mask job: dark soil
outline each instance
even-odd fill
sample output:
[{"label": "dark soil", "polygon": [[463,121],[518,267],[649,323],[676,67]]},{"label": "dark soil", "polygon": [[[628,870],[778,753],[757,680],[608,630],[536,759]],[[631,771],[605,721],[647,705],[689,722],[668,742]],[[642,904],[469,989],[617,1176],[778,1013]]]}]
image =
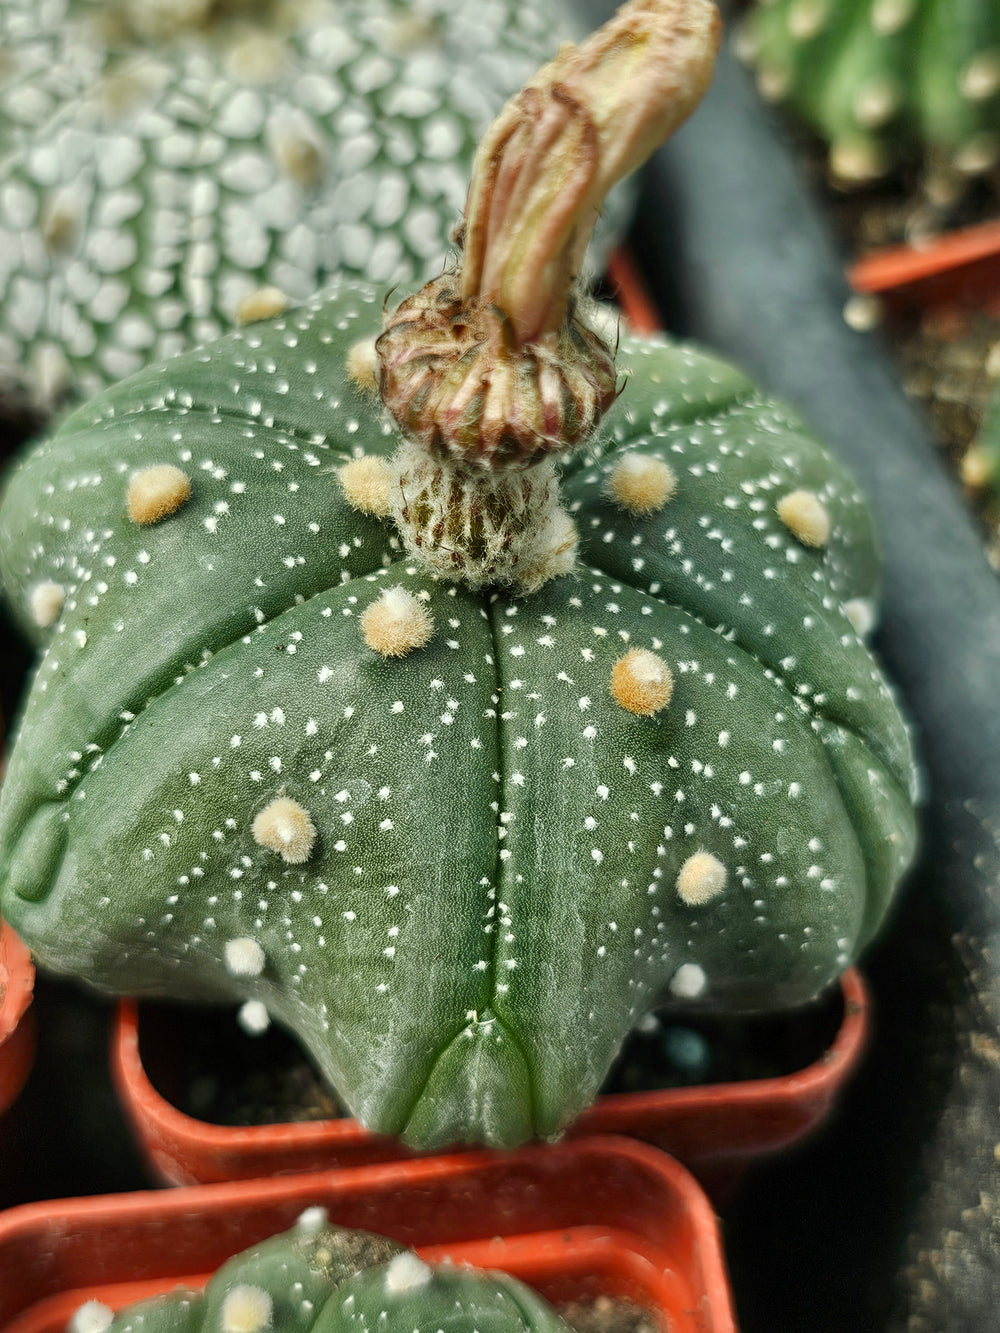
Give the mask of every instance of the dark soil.
[{"label": "dark soil", "polygon": [[557,1305],[558,1314],[578,1333],[657,1333],[658,1323],[647,1311],[628,1301],[612,1298],[605,1295],[590,1301],[578,1301]]},{"label": "dark soil", "polygon": [[[160,1093],[181,1111],[200,1120],[231,1126],[323,1120],[346,1113],[293,1037],[275,1026],[259,1037],[243,1033],[231,1010],[146,1002],[140,1009],[140,1049],[147,1075]],[[836,988],[815,1004],[780,1015],[732,1017],[689,1015],[651,1016],[629,1037],[605,1084],[605,1092],[629,1092],[783,1076],[803,1068],[821,1058],[835,1037],[843,1017],[842,993]]]}]

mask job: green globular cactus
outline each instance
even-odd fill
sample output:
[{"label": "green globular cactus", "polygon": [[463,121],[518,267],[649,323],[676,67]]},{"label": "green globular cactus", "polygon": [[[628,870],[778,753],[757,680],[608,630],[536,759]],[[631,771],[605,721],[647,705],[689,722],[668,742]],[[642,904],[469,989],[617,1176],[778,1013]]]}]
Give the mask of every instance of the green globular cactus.
[{"label": "green globular cactus", "polygon": [[[601,189],[689,111],[708,79],[716,32],[706,0],[634,0],[608,29],[541,72],[484,141],[467,210],[464,266],[417,322],[390,317],[378,344],[384,401],[408,423],[405,441],[357,377],[381,324],[381,290],[346,278],[305,306],[132,377],[81,408],[13,471],[0,514],[0,571],[15,609],[43,651],[0,800],[2,911],[44,964],[114,992],[244,1001],[251,1026],[266,1011],[296,1032],[363,1124],[425,1147],[466,1139],[502,1145],[558,1134],[595,1095],[626,1032],[652,1003],[670,995],[724,1010],[796,1005],[825,988],[873,937],[914,849],[914,770],[906,728],[864,637],[874,618],[878,566],[871,517],[853,481],[788,410],[760,396],[739,372],[687,346],[622,338],[617,368],[628,380],[617,404],[601,366],[598,312],[583,321],[553,256],[574,253],[593,218],[593,179],[578,172],[577,136],[604,145],[594,165]],[[558,449],[597,403],[609,408],[607,424],[575,455]],[[504,291],[533,337],[517,359],[513,317],[497,314]],[[497,354],[487,365],[466,332],[481,319]],[[531,150],[539,126],[571,184]],[[414,382],[432,362],[451,386],[451,397]],[[558,226],[539,224],[539,198],[558,201]],[[523,189],[498,188],[521,163]],[[526,239],[554,236],[525,259]]]},{"label": "green globular cactus", "polygon": [[6,0],[0,8],[0,360],[0,389],[47,412],[70,396],[91,393],[155,360],[228,331],[235,323],[308,298],[335,273],[354,273],[387,287],[440,272],[443,240],[461,210],[476,142],[504,101],[574,29],[565,7],[492,0],[218,0],[128,0]]},{"label": "green globular cactus", "polygon": [[924,156],[931,167],[964,177],[990,171],[1000,160],[1000,9],[995,0],[757,0],[740,33],[740,46],[756,66],[761,89],[769,99],[784,101],[829,143],[831,172],[838,181],[860,183],[880,176],[903,159]]},{"label": "green globular cactus", "polygon": [[180,1288],[129,1307],[117,1314],[95,1300],[80,1307],[70,1324],[70,1333],[254,1333],[425,1333],[568,1333],[568,1326],[541,1297],[508,1274],[446,1264],[432,1266],[424,1263],[416,1254],[383,1237],[329,1225],[321,1208],[308,1209],[293,1229],[246,1250],[223,1265],[201,1290]]}]

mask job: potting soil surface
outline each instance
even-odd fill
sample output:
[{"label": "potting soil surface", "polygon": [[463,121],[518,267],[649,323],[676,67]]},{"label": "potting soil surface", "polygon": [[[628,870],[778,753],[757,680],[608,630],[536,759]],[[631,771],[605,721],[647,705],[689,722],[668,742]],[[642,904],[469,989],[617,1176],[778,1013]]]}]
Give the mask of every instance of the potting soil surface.
[{"label": "potting soil surface", "polygon": [[[345,1111],[295,1040],[277,1026],[260,1035],[248,1035],[238,1025],[232,1010],[147,1002],[140,1007],[140,1052],[147,1075],[160,1093],[181,1111],[202,1121],[233,1126],[308,1121],[343,1116]],[[814,1004],[785,1014],[726,1017],[698,1014],[650,1015],[627,1040],[603,1087],[605,1092],[626,1092],[783,1076],[795,1072],[821,1058],[834,1039],[843,1017],[843,1001],[838,987]]]}]

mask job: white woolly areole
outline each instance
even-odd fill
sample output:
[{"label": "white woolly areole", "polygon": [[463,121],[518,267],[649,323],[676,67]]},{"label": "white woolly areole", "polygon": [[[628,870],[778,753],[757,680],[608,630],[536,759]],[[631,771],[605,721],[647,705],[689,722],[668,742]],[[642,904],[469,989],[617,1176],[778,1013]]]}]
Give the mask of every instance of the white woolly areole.
[{"label": "white woolly areole", "polygon": [[339,478],[346,499],[351,506],[359,511],[378,518],[387,517],[391,511],[390,495],[392,482],[392,473],[386,460],[378,455],[367,455],[350,461],[339,470]]},{"label": "white woolly areole", "polygon": [[110,1326],[114,1319],[114,1312],[105,1304],[95,1299],[86,1302],[77,1309],[69,1321],[67,1328],[67,1333],[102,1333]]},{"label": "white woolly areole", "polygon": [[863,639],[867,637],[874,628],[876,621],[876,610],[874,602],[870,599],[864,598],[854,598],[844,603],[843,610],[859,637]]},{"label": "white woolly areole", "polygon": [[286,311],[290,303],[287,295],[280,289],[274,286],[264,286],[250,293],[240,301],[235,313],[236,323],[243,325],[278,317]]},{"label": "white woolly areole", "polygon": [[432,1277],[432,1269],[416,1255],[410,1252],[404,1252],[393,1257],[387,1264],[385,1270],[385,1291],[387,1295],[398,1295],[419,1289],[427,1285]]},{"label": "white woolly areole", "polygon": [[668,987],[671,994],[680,999],[695,999],[702,995],[707,985],[707,978],[705,972],[697,963],[685,963],[678,968],[671,978]]},{"label": "white woolly areole", "polygon": [[253,822],[251,830],[254,840],[260,845],[275,851],[289,864],[301,864],[309,859],[316,837],[316,830],[308,811],[296,801],[287,797],[277,797],[259,812]]},{"label": "white woolly areole", "polygon": [[632,649],[616,662],[612,670],[610,686],[612,695],[620,706],[640,716],[652,716],[666,707],[671,699],[674,685],[672,672],[665,660],[651,650],[643,649]]},{"label": "white woolly areole", "polygon": [[779,518],[799,541],[811,547],[820,547],[826,544],[830,536],[831,524],[827,509],[813,492],[805,490],[796,490],[785,495],[778,501],[776,508]]},{"label": "white woolly areole", "polygon": [[378,360],[374,339],[362,339],[352,345],[346,357],[346,368],[349,378],[365,393],[375,393],[378,386],[377,368]]},{"label": "white woolly areole", "polygon": [[169,464],[156,464],[133,474],[129,481],[126,494],[127,511],[133,523],[144,526],[156,523],[173,514],[188,500],[191,494],[191,483],[188,477],[181,469]]},{"label": "white woolly areole", "polygon": [[249,937],[240,937],[226,942],[224,946],[224,959],[227,970],[234,976],[259,976],[263,970],[266,959],[264,950],[257,941]]},{"label": "white woolly areole", "polygon": [[710,901],[724,890],[727,880],[727,871],[724,865],[716,856],[700,849],[685,860],[678,873],[676,887],[679,896],[688,906],[700,906]]},{"label": "white woolly areole", "polygon": [[271,1323],[273,1308],[272,1298],[264,1289],[250,1284],[239,1284],[231,1289],[223,1299],[220,1315],[222,1333],[262,1333]]},{"label": "white woolly areole", "polygon": [[361,629],[366,644],[374,651],[386,657],[402,656],[427,644],[434,632],[433,618],[419,599],[405,588],[397,585],[384,590],[378,599],[369,604],[361,616]]},{"label": "white woolly areole", "polygon": [[45,581],[35,586],[30,597],[30,609],[33,620],[40,628],[46,628],[52,625],[60,615],[65,599],[65,589],[55,582]]},{"label": "white woolly areole", "polygon": [[264,1003],[258,1000],[248,1000],[242,1005],[237,1014],[237,1021],[244,1032],[250,1036],[259,1036],[270,1028],[270,1017]]},{"label": "white woolly areole", "polygon": [[606,489],[611,498],[630,513],[643,516],[659,511],[675,493],[677,488],[677,478],[672,468],[660,459],[632,451],[619,459],[607,477]]},{"label": "white woolly areole", "polygon": [[305,1209],[296,1220],[295,1225],[298,1229],[306,1231],[317,1231],[326,1226],[328,1221],[328,1212],[326,1208],[316,1205]]}]

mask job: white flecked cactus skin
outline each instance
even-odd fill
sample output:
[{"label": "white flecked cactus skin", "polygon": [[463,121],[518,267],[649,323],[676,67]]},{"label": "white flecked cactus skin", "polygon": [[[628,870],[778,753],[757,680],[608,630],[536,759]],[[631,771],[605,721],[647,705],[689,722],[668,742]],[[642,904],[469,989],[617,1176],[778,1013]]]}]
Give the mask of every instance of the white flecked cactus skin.
[{"label": "white flecked cactus skin", "polygon": [[[218,20],[160,32],[166,14],[185,9],[144,0],[117,6],[105,0],[6,0],[0,8],[0,292],[0,391],[27,396],[44,413],[73,395],[89,394],[153,361],[228,331],[256,290],[273,287],[293,304],[310,296],[334,273],[354,273],[386,287],[440,272],[442,239],[461,211],[476,141],[504,101],[573,30],[562,4],[528,5],[502,0],[292,0],[223,4]],[[129,10],[146,14],[153,32],[120,21]]]},{"label": "white flecked cactus skin", "polygon": [[[619,364],[630,380],[594,444],[565,466],[561,496],[581,535],[577,567],[528,597],[440,582],[404,554],[391,522],[362,514],[347,503],[337,468],[360,453],[387,455],[397,446],[393,428],[344,370],[351,347],[380,330],[382,290],[344,278],[321,299],[128,379],[77,411],[12,473],[0,517],[0,571],[13,603],[44,652],[13,751],[0,803],[3,912],[45,965],[117,992],[258,1002],[300,1036],[348,1106],[366,1125],[426,1147],[466,1138],[501,1145],[559,1133],[594,1096],[624,1035],[655,999],[674,993],[720,1009],[796,1005],[825,988],[873,936],[914,848],[914,768],[905,727],[880,670],[854,627],[872,622],[878,570],[870,515],[852,480],[787,410],[760,397],[737,371],[690,348],[623,338]],[[409,590],[433,621],[398,658],[369,647],[361,618],[389,588]],[[192,493],[161,521],[139,526],[125,511],[130,476],[153,462],[187,474]],[[607,478],[634,453],[668,464],[675,478],[646,513],[620,505]],[[647,650],[632,683],[642,694],[663,661],[674,678],[646,716],[611,691],[615,664],[631,649]],[[824,545],[799,540],[777,508],[803,488],[828,521]],[[276,838],[275,800],[292,810],[289,845]]]},{"label": "white flecked cactus skin", "polygon": [[783,101],[828,141],[833,175],[844,182],[864,182],[880,176],[900,161],[923,156],[934,170],[972,176],[991,171],[1000,159],[1000,7],[995,0],[757,0],[744,25],[739,44],[756,65],[760,89],[769,99]]},{"label": "white flecked cactus skin", "polygon": [[425,1264],[416,1254],[383,1237],[328,1225],[321,1209],[309,1209],[294,1228],[240,1253],[221,1267],[202,1290],[183,1288],[139,1302],[112,1318],[111,1311],[95,1302],[81,1308],[69,1326],[70,1333],[168,1333],[220,1330],[224,1333],[306,1333],[364,1333],[372,1328],[384,1333],[467,1333],[472,1328],[488,1333],[570,1333],[554,1309],[533,1291],[505,1273],[476,1270],[466,1266]]}]

